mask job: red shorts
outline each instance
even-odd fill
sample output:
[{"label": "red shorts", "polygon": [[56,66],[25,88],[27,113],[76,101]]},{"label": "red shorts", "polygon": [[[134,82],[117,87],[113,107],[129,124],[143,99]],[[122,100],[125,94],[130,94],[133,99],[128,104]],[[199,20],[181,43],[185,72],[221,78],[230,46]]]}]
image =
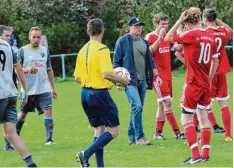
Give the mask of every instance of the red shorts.
[{"label": "red shorts", "polygon": [[229,94],[228,90],[226,74],[224,73],[220,74],[218,74],[214,76],[214,78],[212,82],[211,91],[211,98],[215,98],[218,101],[227,100],[229,98]]},{"label": "red shorts", "polygon": [[172,80],[164,80],[162,81],[162,85],[160,87],[156,86],[155,80],[154,78],[153,87],[153,88],[157,95],[158,99],[158,101],[162,101],[168,99],[172,97]]},{"label": "red shorts", "polygon": [[189,113],[195,113],[197,109],[208,109],[210,108],[211,98],[210,93],[210,89],[202,87],[198,85],[189,83],[184,86],[184,90],[181,99],[181,105],[184,110]]}]

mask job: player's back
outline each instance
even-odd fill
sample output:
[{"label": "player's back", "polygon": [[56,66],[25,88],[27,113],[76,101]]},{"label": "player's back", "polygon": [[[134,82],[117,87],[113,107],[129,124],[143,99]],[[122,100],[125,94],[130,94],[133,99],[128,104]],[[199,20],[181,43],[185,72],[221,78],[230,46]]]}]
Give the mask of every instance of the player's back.
[{"label": "player's back", "polygon": [[[92,40],[84,46],[80,51],[78,54],[78,68],[81,73],[82,71],[81,79],[81,83],[83,87],[91,87],[95,89],[102,88],[110,88],[113,84],[109,81],[103,78],[102,73],[103,66],[105,67],[109,65],[111,66],[111,70],[113,73],[113,70],[110,57],[110,50],[104,45],[103,44],[93,40]],[[106,57],[106,60],[101,59]]]},{"label": "player's back", "polygon": [[220,53],[219,58],[219,63],[217,71],[217,74],[222,73],[226,73],[230,71],[230,65],[226,51],[225,46],[232,35],[232,31],[226,28],[222,27],[210,27],[205,30],[215,36],[215,40],[217,48],[217,52]]},{"label": "player's back", "polygon": [[216,47],[214,37],[209,33],[204,30],[193,30],[188,32],[184,35],[185,37],[184,50],[185,60],[185,64],[187,69],[186,82],[191,83],[195,83],[201,86],[208,88],[210,85],[209,74],[211,63],[211,59],[216,56],[218,55],[214,55],[216,50]]},{"label": "player's back", "polygon": [[7,42],[0,39],[0,99],[3,99],[8,97],[12,97],[17,95],[17,90],[14,84],[12,76],[13,72],[13,55],[12,50],[10,46]]}]

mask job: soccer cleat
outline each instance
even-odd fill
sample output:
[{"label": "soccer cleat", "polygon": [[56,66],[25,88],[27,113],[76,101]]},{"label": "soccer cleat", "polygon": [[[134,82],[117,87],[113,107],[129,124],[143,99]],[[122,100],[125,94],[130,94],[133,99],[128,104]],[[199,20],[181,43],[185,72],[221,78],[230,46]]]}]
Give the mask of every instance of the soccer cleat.
[{"label": "soccer cleat", "polygon": [[191,157],[188,158],[183,162],[180,164],[195,164],[203,162],[202,161],[202,159],[201,158],[195,159]]},{"label": "soccer cleat", "polygon": [[38,166],[34,163],[30,165],[27,166],[30,167],[36,167]]},{"label": "soccer cleat", "polygon": [[149,145],[151,145],[151,142],[145,139],[142,139],[138,141],[137,140],[136,145],[144,146]]},{"label": "soccer cleat", "polygon": [[15,150],[13,146],[9,145],[11,146],[6,146],[4,147],[4,151],[14,151]]},{"label": "soccer cleat", "polygon": [[176,139],[177,139],[181,140],[186,139],[186,138],[183,132],[182,132],[177,135],[175,135]]},{"label": "soccer cleat", "polygon": [[84,155],[84,151],[77,153],[76,158],[78,163],[79,162],[83,168],[88,168],[90,165],[88,161],[88,159],[87,161]]},{"label": "soccer cleat", "polygon": [[161,134],[157,134],[159,135],[154,135],[153,138],[155,140],[166,140],[166,138]]},{"label": "soccer cleat", "polygon": [[224,133],[226,131],[221,127],[217,126],[216,128],[213,128],[214,133]]},{"label": "soccer cleat", "polygon": [[45,145],[55,145],[56,143],[51,139],[52,140],[47,140],[45,143]]},{"label": "soccer cleat", "polygon": [[202,160],[203,164],[205,162],[209,162],[210,160],[210,158],[208,157],[206,158],[202,158]]},{"label": "soccer cleat", "polygon": [[232,141],[232,137],[228,136],[229,137],[225,137],[225,141],[230,142]]}]

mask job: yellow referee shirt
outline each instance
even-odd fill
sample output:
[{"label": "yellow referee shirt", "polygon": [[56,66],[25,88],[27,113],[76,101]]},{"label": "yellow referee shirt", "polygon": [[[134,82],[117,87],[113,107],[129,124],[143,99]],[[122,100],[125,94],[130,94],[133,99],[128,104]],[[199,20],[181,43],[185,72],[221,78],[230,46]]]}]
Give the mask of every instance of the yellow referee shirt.
[{"label": "yellow referee shirt", "polygon": [[98,89],[111,88],[113,85],[113,83],[103,78],[102,73],[107,72],[113,72],[112,62],[111,61],[110,54],[110,50],[103,44],[99,42],[92,40],[91,40],[80,50],[77,56],[76,66],[75,70],[74,75],[76,78],[80,78],[81,82],[81,86],[89,88]]}]

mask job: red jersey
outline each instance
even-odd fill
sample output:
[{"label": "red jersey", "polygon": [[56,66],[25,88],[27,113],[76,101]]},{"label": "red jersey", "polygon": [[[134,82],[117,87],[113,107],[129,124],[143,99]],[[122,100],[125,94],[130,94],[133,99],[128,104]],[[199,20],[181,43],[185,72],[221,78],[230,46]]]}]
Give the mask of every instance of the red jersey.
[{"label": "red jersey", "polygon": [[210,87],[209,73],[211,64],[211,59],[219,56],[216,53],[217,48],[216,47],[214,36],[204,30],[202,30],[196,29],[198,30],[194,30],[186,32],[179,36],[177,34],[173,36],[173,41],[184,45],[184,55],[186,70],[186,83],[193,83],[199,85],[203,87],[208,88]]},{"label": "red jersey", "polygon": [[[152,55],[158,71],[160,75],[163,80],[172,80],[171,67],[171,47],[170,43],[165,42],[164,40],[165,34],[163,38],[163,40],[162,38],[158,47]],[[154,32],[152,32],[146,35],[147,36],[148,36],[149,45],[151,45],[158,39],[158,35]]]},{"label": "red jersey", "polygon": [[210,27],[205,30],[215,36],[215,40],[217,48],[217,52],[220,53],[219,58],[219,63],[218,68],[216,74],[225,73],[230,72],[230,65],[226,51],[225,46],[232,35],[232,31],[229,30],[229,29],[222,27],[213,28],[215,27]]}]

